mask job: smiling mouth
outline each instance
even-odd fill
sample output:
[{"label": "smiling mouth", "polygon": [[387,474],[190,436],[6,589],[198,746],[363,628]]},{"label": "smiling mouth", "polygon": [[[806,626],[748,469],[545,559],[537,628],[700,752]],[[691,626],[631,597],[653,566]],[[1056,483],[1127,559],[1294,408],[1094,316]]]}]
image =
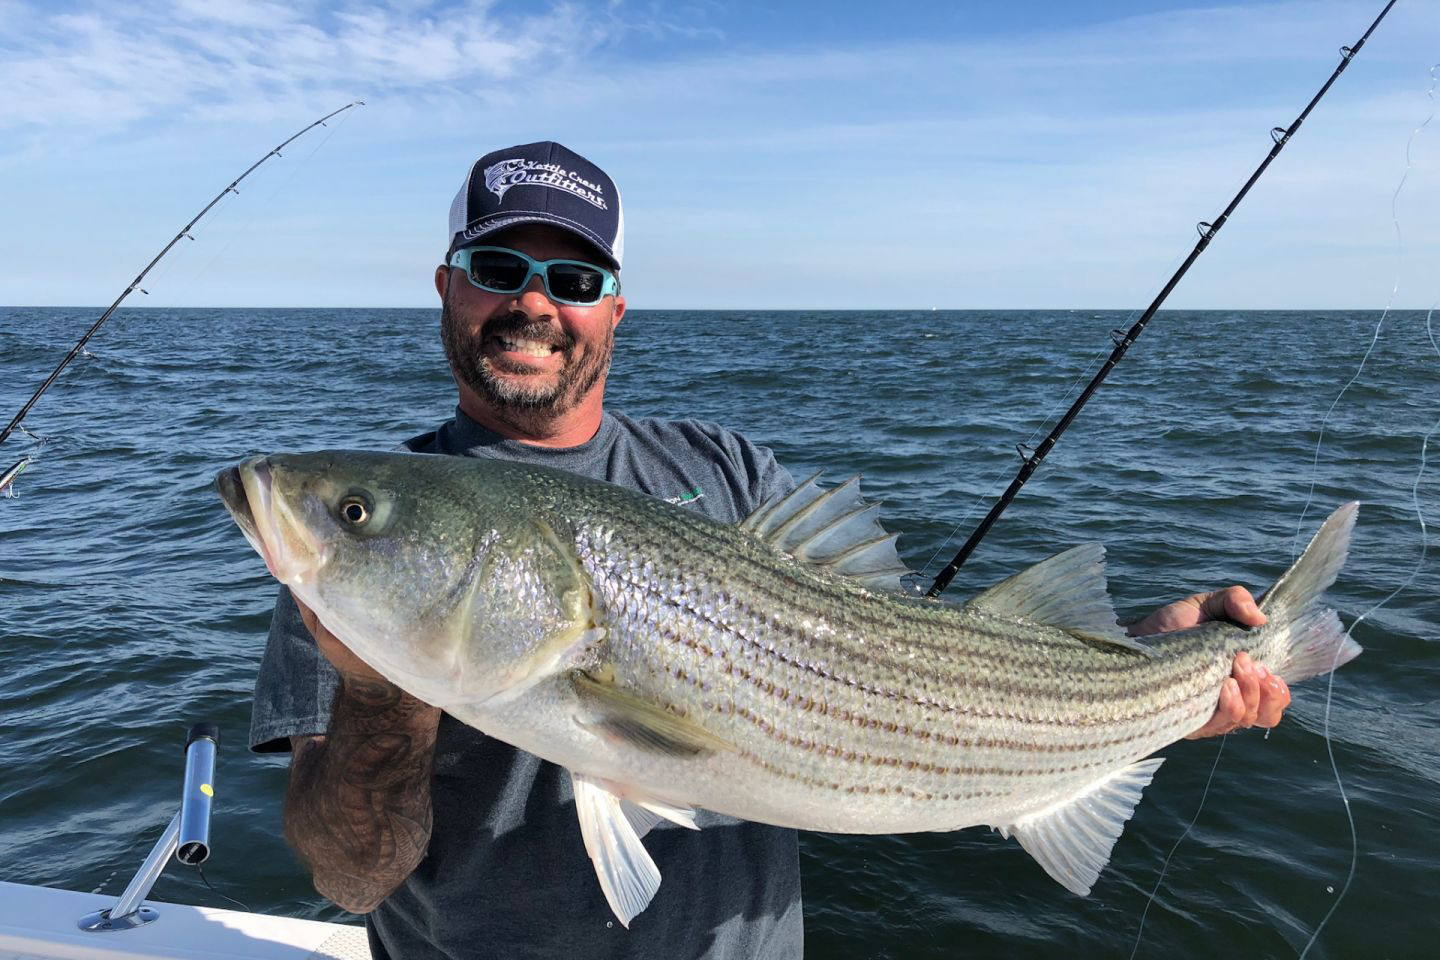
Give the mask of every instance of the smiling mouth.
[{"label": "smiling mouth", "polygon": [[546,358],[561,350],[561,346],[551,343],[530,339],[502,337],[495,338],[503,350],[535,358]]}]

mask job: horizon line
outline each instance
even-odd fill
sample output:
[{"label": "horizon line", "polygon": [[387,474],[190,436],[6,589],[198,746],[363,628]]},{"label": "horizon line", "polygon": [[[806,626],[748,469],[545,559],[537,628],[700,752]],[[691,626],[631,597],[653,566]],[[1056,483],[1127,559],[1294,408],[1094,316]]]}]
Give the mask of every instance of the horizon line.
[{"label": "horizon line", "polygon": [[[1133,306],[1119,307],[998,307],[988,306],[966,307],[809,307],[698,307],[649,306],[628,308],[625,313],[671,312],[736,313],[756,312],[826,313],[874,313],[892,311],[912,313],[1012,312],[1070,312],[1141,313],[1145,308]],[[397,310],[438,312],[441,306],[310,305],[306,306],[206,306],[200,305],[132,306],[127,304],[116,307],[116,312],[132,309],[146,311],[213,310],[263,310],[267,311],[342,310]],[[1160,307],[1156,313],[1246,312],[1251,313],[1288,312],[1319,312],[1403,311],[1426,312],[1435,307],[1391,306],[1336,307],[1295,306],[1291,307]],[[59,310],[104,312],[109,306],[34,304],[0,304],[0,310]]]}]

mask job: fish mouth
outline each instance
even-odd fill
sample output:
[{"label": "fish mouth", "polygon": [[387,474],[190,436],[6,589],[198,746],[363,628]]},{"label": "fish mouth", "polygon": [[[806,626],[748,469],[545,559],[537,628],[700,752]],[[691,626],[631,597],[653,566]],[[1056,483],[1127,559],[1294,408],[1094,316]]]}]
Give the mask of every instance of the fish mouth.
[{"label": "fish mouth", "polygon": [[262,556],[271,574],[279,581],[292,587],[307,583],[329,558],[329,553],[304,524],[295,517],[287,500],[275,493],[272,466],[267,457],[252,457],[217,474],[215,484],[220,497],[248,542]]},{"label": "fish mouth", "polygon": [[243,481],[238,467],[230,467],[219,472],[215,479],[215,487],[222,501],[236,523],[250,542],[255,546],[256,540],[256,526],[244,488]]}]

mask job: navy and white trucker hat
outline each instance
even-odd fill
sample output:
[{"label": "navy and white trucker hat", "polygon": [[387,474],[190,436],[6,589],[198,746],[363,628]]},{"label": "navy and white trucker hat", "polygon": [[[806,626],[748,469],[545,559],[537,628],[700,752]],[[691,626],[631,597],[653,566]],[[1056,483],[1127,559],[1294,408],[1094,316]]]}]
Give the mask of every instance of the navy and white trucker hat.
[{"label": "navy and white trucker hat", "polygon": [[449,216],[450,242],[448,254],[461,247],[475,245],[487,235],[520,223],[547,223],[572,232],[597,248],[618,270],[623,254],[623,218],[619,191],[609,176],[593,163],[559,143],[543,141],[493,151],[477,159],[452,203]]}]

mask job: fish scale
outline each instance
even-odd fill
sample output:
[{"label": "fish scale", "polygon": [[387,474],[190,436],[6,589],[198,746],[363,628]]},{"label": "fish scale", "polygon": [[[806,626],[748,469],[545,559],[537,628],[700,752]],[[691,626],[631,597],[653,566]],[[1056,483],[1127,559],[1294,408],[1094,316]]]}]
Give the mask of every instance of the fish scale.
[{"label": "fish scale", "polygon": [[[741,747],[760,740],[750,754],[771,757],[771,777],[784,770],[811,771],[810,783],[823,793],[883,797],[909,786],[940,804],[921,819],[910,809],[895,817],[851,810],[828,813],[818,797],[810,824],[815,830],[854,831],[857,812],[869,818],[867,833],[934,829],[934,822],[981,824],[990,811],[965,808],[971,798],[1048,798],[1104,769],[1145,755],[1193,730],[1210,711],[1234,651],[1218,639],[1182,638],[1175,655],[1151,661],[1134,652],[1106,650],[1054,630],[1002,630],[982,614],[922,601],[860,596],[855,586],[825,579],[795,580],[783,595],[759,559],[737,550],[728,568],[710,565],[698,582],[656,582],[656,569],[687,570],[674,556],[682,536],[658,526],[644,528],[635,541],[579,533],[581,564],[594,579],[601,614],[614,607],[606,651],[620,681],[687,716],[724,715],[716,730]],[[879,600],[860,621],[869,631],[832,627],[838,610]],[[711,691],[674,681],[677,668],[688,676],[710,676]],[[924,704],[897,690],[929,690]],[[813,659],[822,650],[826,657],[823,669]],[[747,810],[714,808],[744,817]]]},{"label": "fish scale", "polygon": [[[735,527],[617,487],[530,465],[473,459],[343,451],[257,458],[217,478],[226,505],[273,570],[358,655],[407,691],[483,731],[571,770],[583,837],[608,901],[625,924],[649,902],[661,878],[641,839],[656,817],[692,827],[695,808],[783,826],[848,833],[912,832],[988,825],[1017,838],[1051,875],[1077,894],[1089,891],[1160,760],[1143,758],[1203,725],[1241,649],[1290,682],[1329,671],[1361,652],[1319,600],[1344,562],[1356,507],[1337,509],[1303,555],[1260,601],[1270,623],[1251,632],[1222,622],[1137,641],[1118,627],[1106,590],[1099,547],[1075,547],[1016,575],[958,607],[902,594],[893,544],[852,482],[825,492],[811,480]],[[366,521],[351,524],[339,507],[363,502]]]}]

